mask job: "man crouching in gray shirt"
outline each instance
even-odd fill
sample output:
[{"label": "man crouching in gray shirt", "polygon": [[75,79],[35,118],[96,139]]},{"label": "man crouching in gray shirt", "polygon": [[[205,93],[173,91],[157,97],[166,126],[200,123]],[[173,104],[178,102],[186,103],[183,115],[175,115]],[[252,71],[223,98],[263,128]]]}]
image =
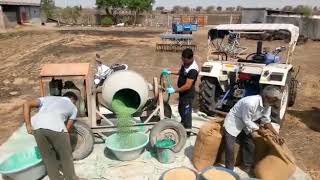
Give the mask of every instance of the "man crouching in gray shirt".
[{"label": "man crouching in gray shirt", "polygon": [[[72,154],[72,150],[68,132],[72,129],[73,121],[76,120],[77,114],[77,109],[75,104],[78,99],[76,95],[72,92],[66,92],[63,97],[53,96],[42,97],[27,102],[23,104],[24,115],[24,119],[28,133],[33,134],[41,153],[43,161],[46,167],[50,180],[74,180],[78,179],[75,173]],[[30,119],[30,113],[32,108],[39,108],[39,112]],[[60,163],[62,166],[62,170],[63,175],[60,174],[59,169]]]}]

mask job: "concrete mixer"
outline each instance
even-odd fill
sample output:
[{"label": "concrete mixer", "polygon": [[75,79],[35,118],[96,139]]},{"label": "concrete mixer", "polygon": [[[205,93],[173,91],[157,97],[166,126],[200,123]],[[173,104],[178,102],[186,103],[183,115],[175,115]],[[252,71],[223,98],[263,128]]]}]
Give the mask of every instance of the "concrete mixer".
[{"label": "concrete mixer", "polygon": [[103,85],[97,88],[94,86],[93,79],[94,72],[91,72],[91,65],[88,63],[71,63],[69,64],[44,64],[41,69],[40,76],[40,88],[41,96],[46,96],[51,95],[60,96],[66,92],[71,91],[77,94],[79,100],[76,105],[78,109],[78,115],[77,120],[74,124],[74,131],[71,135],[71,141],[74,150],[73,155],[75,160],[79,160],[85,158],[92,152],[94,143],[94,137],[102,137],[106,134],[110,134],[117,131],[117,119],[112,106],[112,102],[115,97],[120,97],[126,101],[135,111],[132,115],[135,122],[132,125],[135,130],[143,128],[145,132],[150,131],[150,141],[151,145],[155,144],[156,139],[165,138],[173,139],[177,143],[174,149],[177,152],[181,150],[186,140],[186,131],[180,123],[170,119],[172,114],[168,99],[165,92],[166,84],[162,77],[158,78],[154,78],[152,84],[148,83],[141,75],[133,71],[118,71],[109,76],[105,81]]}]

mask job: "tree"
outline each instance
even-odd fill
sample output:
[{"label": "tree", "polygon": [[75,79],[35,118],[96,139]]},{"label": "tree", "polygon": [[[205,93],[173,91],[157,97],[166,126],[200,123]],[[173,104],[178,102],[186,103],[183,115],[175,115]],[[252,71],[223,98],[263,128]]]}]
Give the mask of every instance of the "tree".
[{"label": "tree", "polygon": [[294,11],[298,13],[300,13],[304,16],[307,17],[311,16],[313,12],[312,13],[312,8],[308,6],[300,5],[299,5],[293,9],[295,10]]},{"label": "tree", "polygon": [[173,11],[175,12],[173,13],[178,13],[182,11],[183,8],[180,6],[174,6],[172,10]]},{"label": "tree", "polygon": [[318,11],[318,7],[316,6],[314,6],[313,9],[314,12],[317,12]]},{"label": "tree", "polygon": [[113,23],[117,24],[118,23],[118,19],[117,10],[118,10],[125,7],[126,3],[126,1],[124,0],[96,0],[96,4],[98,8],[104,8],[106,12],[107,16],[108,16],[112,19]]},{"label": "tree", "polygon": [[235,9],[235,7],[228,7],[227,6],[226,11],[234,11]]},{"label": "tree", "polygon": [[165,8],[162,6],[158,7],[156,7],[156,10],[159,11],[163,11]]},{"label": "tree", "polygon": [[292,11],[293,9],[293,7],[288,5],[286,7],[285,5],[282,9],[282,11]]},{"label": "tree", "polygon": [[218,6],[217,9],[217,11],[222,11],[222,7],[220,6]]},{"label": "tree", "polygon": [[140,13],[144,11],[148,11],[152,9],[152,5],[154,1],[152,0],[127,0],[126,3],[126,7],[132,11],[134,12],[134,19],[133,23],[135,26],[137,18],[137,17]]},{"label": "tree", "polygon": [[208,13],[212,13],[215,9],[215,6],[208,6],[206,9],[207,14]]},{"label": "tree", "polygon": [[41,3],[41,7],[43,11],[46,16],[46,18],[52,18],[53,16],[55,6],[54,1],[55,0],[42,0]]},{"label": "tree", "polygon": [[203,8],[202,6],[197,6],[196,9],[197,12],[201,12]]},{"label": "tree", "polygon": [[190,7],[186,6],[184,7],[183,8],[183,12],[186,13],[190,12]]},{"label": "tree", "polygon": [[244,8],[241,6],[237,6],[236,9],[236,11],[240,11]]},{"label": "tree", "polygon": [[67,7],[62,9],[61,11],[61,15],[64,20],[68,22],[70,22],[74,24],[77,24],[78,20],[81,15],[81,11],[79,6],[74,6],[76,7]]}]

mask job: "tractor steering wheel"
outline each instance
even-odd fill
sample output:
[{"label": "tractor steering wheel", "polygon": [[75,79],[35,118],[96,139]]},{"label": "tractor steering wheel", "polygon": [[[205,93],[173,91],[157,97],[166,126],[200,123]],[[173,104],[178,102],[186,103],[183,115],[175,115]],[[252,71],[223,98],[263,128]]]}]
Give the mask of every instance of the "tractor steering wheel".
[{"label": "tractor steering wheel", "polygon": [[252,53],[248,55],[245,59],[249,61],[250,61],[254,60],[252,58],[256,55],[258,54],[256,53]]},{"label": "tractor steering wheel", "polygon": [[[222,56],[222,60],[227,61],[228,60],[228,56],[226,52],[220,51],[215,51],[217,52],[212,52],[212,55],[215,55]],[[223,55],[225,58],[226,59],[223,59]]]}]

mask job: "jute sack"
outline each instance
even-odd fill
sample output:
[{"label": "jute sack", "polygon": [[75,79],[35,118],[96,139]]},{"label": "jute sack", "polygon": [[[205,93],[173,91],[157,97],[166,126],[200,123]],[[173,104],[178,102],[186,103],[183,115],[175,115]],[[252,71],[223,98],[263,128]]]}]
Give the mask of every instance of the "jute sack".
[{"label": "jute sack", "polygon": [[221,131],[221,125],[217,123],[211,122],[205,124],[201,127],[196,140],[194,148],[193,153],[192,161],[196,169],[200,171],[209,166],[211,166],[215,163],[219,149],[221,142],[222,138]]},{"label": "jute sack", "polygon": [[296,167],[296,166],[291,163],[287,163],[277,156],[275,155],[269,154],[271,155],[268,155],[259,162],[257,164],[255,167],[254,171],[257,178],[264,180],[288,180],[295,171]]},{"label": "jute sack", "polygon": [[270,153],[270,145],[265,138],[261,136],[256,136],[258,137],[253,137],[253,139],[255,146],[255,154],[254,161],[255,159],[255,164],[262,160],[265,157]]},{"label": "jute sack", "polygon": [[256,176],[257,177],[264,180],[288,180],[292,175],[295,171],[296,167],[295,160],[292,154],[285,144],[279,145],[275,140],[274,141],[275,137],[271,132],[269,132],[263,135],[263,139],[265,140],[265,144],[264,144],[269,151],[268,151],[266,156],[260,161],[256,164],[254,171]]}]

